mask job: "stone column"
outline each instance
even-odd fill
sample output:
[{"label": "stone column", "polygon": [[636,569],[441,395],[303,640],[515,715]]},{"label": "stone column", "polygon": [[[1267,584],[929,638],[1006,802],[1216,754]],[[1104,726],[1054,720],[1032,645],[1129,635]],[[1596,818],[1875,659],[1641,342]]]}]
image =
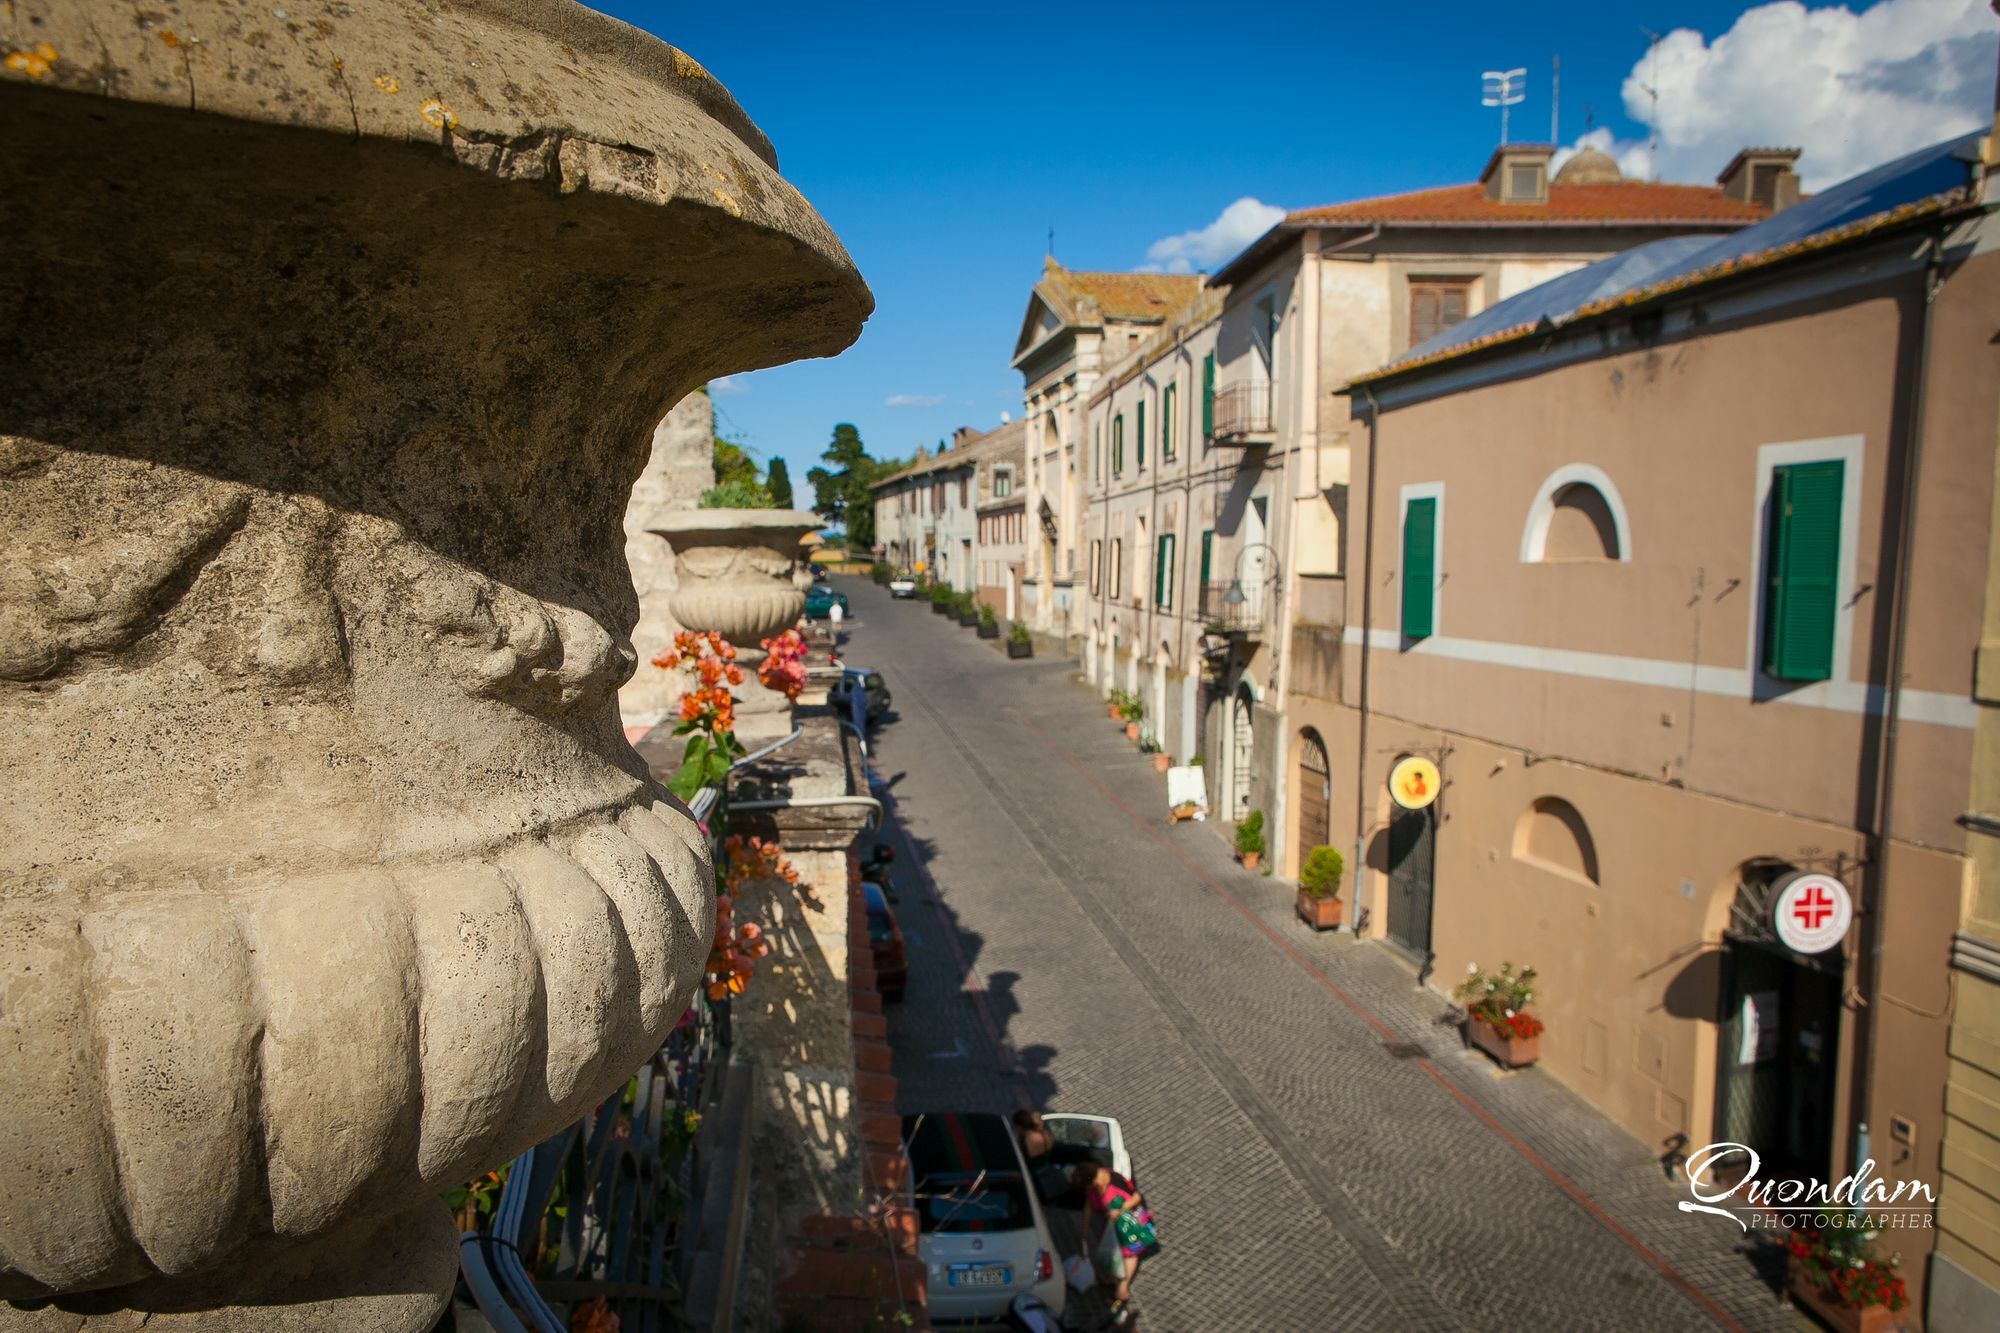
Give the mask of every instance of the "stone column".
[{"label": "stone column", "polygon": [[437,1193],[542,1138],[622,1082],[684,1011],[708,946],[712,882],[697,833],[622,742],[615,692],[632,671],[635,606],[619,524],[663,408],[712,376],[838,351],[856,336],[870,299],[835,238],[777,173],[769,143],[694,60],[640,32],[561,0],[358,0],[285,9],[196,0],[140,10],[106,0],[16,0],[8,12],[0,97],[0,773],[0,1270],[0,1329],[428,1330],[452,1283],[456,1241]]}]

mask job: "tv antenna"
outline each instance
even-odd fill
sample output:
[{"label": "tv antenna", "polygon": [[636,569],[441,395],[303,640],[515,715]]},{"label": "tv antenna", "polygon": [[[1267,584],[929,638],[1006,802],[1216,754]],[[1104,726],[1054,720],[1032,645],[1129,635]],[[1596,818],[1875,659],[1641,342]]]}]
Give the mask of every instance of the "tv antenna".
[{"label": "tv antenna", "polygon": [[1643,91],[1648,94],[1651,104],[1649,120],[1648,155],[1648,178],[1654,182],[1658,181],[1657,154],[1659,128],[1659,98],[1657,68],[1657,50],[1662,35],[1642,27],[1641,33],[1649,39],[1648,70],[1648,81],[1640,85]]},{"label": "tv antenna", "polygon": [[1482,74],[1483,84],[1482,106],[1501,108],[1501,145],[1508,143],[1508,109],[1524,101],[1526,71],[1523,67],[1507,71],[1487,71]]}]

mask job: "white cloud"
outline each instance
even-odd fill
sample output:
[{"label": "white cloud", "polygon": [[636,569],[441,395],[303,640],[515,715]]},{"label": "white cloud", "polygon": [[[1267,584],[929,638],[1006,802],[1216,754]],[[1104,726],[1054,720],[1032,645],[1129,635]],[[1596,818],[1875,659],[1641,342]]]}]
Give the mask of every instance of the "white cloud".
[{"label": "white cloud", "polygon": [[749,393],[749,387],[742,374],[723,376],[709,382],[708,388],[711,396],[737,396]]},{"label": "white cloud", "polygon": [[939,405],[945,400],[943,395],[911,394],[895,394],[885,398],[885,407],[933,407]]},{"label": "white cloud", "polygon": [[[1655,53],[1640,56],[1622,86],[1627,115],[1658,130],[1658,178],[1670,181],[1710,181],[1742,146],[1801,146],[1800,170],[1807,190],[1816,190],[1926,145],[1975,128],[1990,118],[1995,56],[2000,34],[1985,0],[1881,0],[1857,13],[1842,7],[1810,8],[1790,0],[1746,10],[1729,30],[1710,42],[1693,29],[1677,29],[1661,40]],[[1644,177],[1648,153],[1644,142],[1616,141],[1599,129],[1579,139],[1612,153],[1622,168]]]},{"label": "white cloud", "polygon": [[1147,250],[1147,262],[1140,271],[1182,273],[1213,270],[1240,252],[1285,216],[1285,209],[1245,196],[1228,205],[1212,223],[1205,227],[1155,241]]}]

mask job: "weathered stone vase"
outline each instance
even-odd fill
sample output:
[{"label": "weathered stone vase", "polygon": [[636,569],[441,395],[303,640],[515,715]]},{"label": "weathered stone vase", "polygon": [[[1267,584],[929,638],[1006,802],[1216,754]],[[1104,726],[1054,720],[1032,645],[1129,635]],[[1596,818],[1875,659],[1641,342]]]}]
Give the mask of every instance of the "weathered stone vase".
[{"label": "weathered stone vase", "polygon": [[696,830],[622,741],[614,692],[635,666],[620,519],[665,407],[709,377],[837,351],[856,337],[870,298],[836,239],[777,172],[771,146],[700,66],[668,45],[564,0],[293,0],[279,7],[210,1],[15,0],[0,43],[0,659],[0,1329],[428,1330],[450,1291],[457,1247],[439,1192],[539,1140],[622,1083],[684,1012],[708,946],[713,885]]},{"label": "weathered stone vase", "polygon": [[741,650],[754,650],[760,641],[794,625],[803,611],[805,596],[800,580],[802,539],[823,524],[811,511],[713,508],[661,514],[647,527],[666,541],[675,553],[677,584],[668,604],[675,619],[688,628],[716,632]]}]

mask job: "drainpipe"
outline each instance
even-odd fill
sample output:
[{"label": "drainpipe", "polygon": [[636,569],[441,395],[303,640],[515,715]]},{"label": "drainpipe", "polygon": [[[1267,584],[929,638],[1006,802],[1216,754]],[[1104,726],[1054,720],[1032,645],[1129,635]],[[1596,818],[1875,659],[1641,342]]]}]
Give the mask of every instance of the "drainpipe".
[{"label": "drainpipe", "polygon": [[1351,876],[1353,889],[1348,926],[1358,933],[1367,830],[1367,747],[1372,618],[1373,559],[1374,541],[1378,403],[1371,388],[1364,385],[1359,389],[1367,405],[1366,479],[1364,505],[1364,537],[1356,763],[1355,826],[1355,854]]},{"label": "drainpipe", "polygon": [[1935,301],[1942,285],[1944,227],[1933,234],[1922,278],[1922,302],[1917,329],[1917,346],[1907,445],[1901,453],[1898,481],[1901,490],[1891,595],[1893,600],[1878,748],[1877,776],[1866,842],[1872,898],[1862,918],[1862,938],[1857,958],[1865,987],[1857,983],[1856,992],[1864,998],[1865,1010],[1855,1068],[1856,1129],[1854,1165],[1864,1160],[1869,1149],[1868,1113],[1876,1050],[1880,1037],[1880,958],[1885,920],[1886,854],[1889,839],[1908,614],[1908,596]]}]

